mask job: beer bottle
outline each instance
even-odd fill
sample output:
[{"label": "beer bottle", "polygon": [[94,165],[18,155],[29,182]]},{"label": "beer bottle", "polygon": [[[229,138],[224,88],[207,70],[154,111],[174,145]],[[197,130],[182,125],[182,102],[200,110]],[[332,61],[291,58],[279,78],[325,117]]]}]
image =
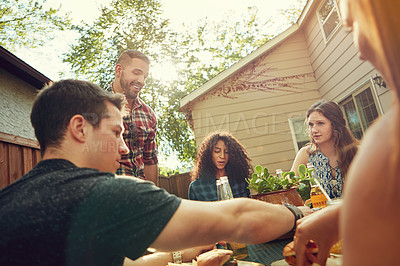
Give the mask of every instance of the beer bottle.
[{"label": "beer bottle", "polygon": [[[219,188],[220,188],[219,192],[217,191],[218,195],[220,195],[217,200],[225,200],[234,199],[233,195],[229,182],[227,175],[219,178],[221,179],[217,181],[217,189]],[[249,256],[248,255],[248,251],[247,246],[248,245],[239,243],[227,242],[227,249],[232,250],[233,252],[232,256],[234,259],[238,259],[240,260],[244,259]]]}]

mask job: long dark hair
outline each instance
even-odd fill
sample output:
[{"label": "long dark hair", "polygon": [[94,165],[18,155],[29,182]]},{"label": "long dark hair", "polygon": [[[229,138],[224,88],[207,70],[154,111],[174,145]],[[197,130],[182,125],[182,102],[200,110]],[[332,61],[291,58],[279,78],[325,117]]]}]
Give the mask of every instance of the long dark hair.
[{"label": "long dark hair", "polygon": [[[307,120],[312,112],[316,111],[320,113],[326,117],[330,121],[332,125],[332,135],[334,139],[334,148],[338,151],[339,155],[339,161],[338,159],[339,167],[344,177],[345,177],[349,168],[350,164],[354,157],[357,151],[358,147],[358,142],[353,136],[349,129],[346,126],[346,122],[344,118],[343,113],[339,106],[333,101],[322,100],[315,103],[308,109],[307,114]],[[310,153],[315,153],[318,148],[318,146],[314,141],[309,131],[310,143],[308,144]]]},{"label": "long dark hair", "polygon": [[221,132],[217,131],[210,134],[204,139],[196,156],[195,165],[193,170],[191,173],[192,180],[199,178],[215,178],[217,169],[212,160],[212,155],[214,147],[219,140],[223,140],[229,152],[229,160],[225,167],[227,176],[231,179],[242,180],[249,177],[252,173],[251,159],[249,157],[245,149],[234,136],[227,132]]}]

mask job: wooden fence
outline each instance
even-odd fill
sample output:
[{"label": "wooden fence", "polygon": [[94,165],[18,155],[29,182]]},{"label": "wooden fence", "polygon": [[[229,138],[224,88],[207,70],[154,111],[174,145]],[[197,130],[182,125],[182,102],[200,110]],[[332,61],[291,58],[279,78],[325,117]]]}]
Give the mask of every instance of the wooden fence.
[{"label": "wooden fence", "polygon": [[39,146],[36,141],[30,140],[0,132],[0,189],[12,183],[25,174],[35,166],[41,159],[40,151]]},{"label": "wooden fence", "polygon": [[191,181],[190,178],[190,173],[182,173],[184,174],[180,174],[169,176],[170,177],[159,176],[158,181],[158,186],[165,189],[166,190],[170,193],[182,198],[187,199],[188,199],[188,188]]},{"label": "wooden fence", "polygon": [[[35,141],[15,136],[0,132],[0,189],[3,188],[12,183],[21,177],[34,167],[41,159],[41,157],[38,143]],[[189,173],[184,173],[170,176],[168,177],[160,176],[158,181],[159,187],[163,188],[169,192],[181,198],[188,199],[188,188],[191,181]]]}]

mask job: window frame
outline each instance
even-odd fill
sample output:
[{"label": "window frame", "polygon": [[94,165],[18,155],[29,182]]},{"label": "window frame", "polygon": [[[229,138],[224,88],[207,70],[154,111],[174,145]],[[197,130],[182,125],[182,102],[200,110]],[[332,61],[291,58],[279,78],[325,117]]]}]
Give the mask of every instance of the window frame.
[{"label": "window frame", "polygon": [[362,82],[348,93],[338,100],[338,103],[341,108],[345,118],[347,126],[348,124],[349,126],[349,122],[347,117],[343,106],[350,101],[350,97],[353,102],[357,112],[358,117],[360,122],[362,134],[365,135],[365,130],[366,132],[367,128],[364,128],[360,114],[360,111],[356,103],[356,99],[355,97],[359,95],[363,92],[370,88],[374,103],[375,103],[376,110],[378,114],[378,117],[381,117],[384,113],[378,96],[375,83],[373,81],[372,77],[371,77],[366,80]]},{"label": "window frame", "polygon": [[301,120],[304,124],[305,130],[307,130],[305,123],[306,116],[304,115],[300,115],[302,116],[299,116],[288,118],[288,121],[291,134],[293,143],[295,149],[295,153],[297,154],[299,150],[298,144],[301,142],[305,142],[306,141],[306,143],[309,142],[309,138],[308,135],[306,140],[299,140],[298,141],[296,134],[295,128],[294,125],[294,121],[299,121]]},{"label": "window frame", "polygon": [[340,11],[336,0],[331,0],[334,4],[334,8],[331,11],[327,17],[328,18],[332,15],[333,12],[336,12],[338,17],[338,22],[339,22],[336,27],[332,30],[328,36],[326,36],[326,35],[324,27],[325,24],[328,20],[327,18],[324,24],[321,20],[320,10],[330,1],[330,0],[323,0],[321,4],[319,6],[316,11],[318,23],[320,27],[325,44],[327,44],[332,38],[342,25],[342,21]]}]

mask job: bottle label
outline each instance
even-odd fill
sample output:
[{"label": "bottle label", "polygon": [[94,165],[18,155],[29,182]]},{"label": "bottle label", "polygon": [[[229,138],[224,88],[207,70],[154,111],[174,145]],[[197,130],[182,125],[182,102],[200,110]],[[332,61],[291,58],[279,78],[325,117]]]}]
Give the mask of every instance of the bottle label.
[{"label": "bottle label", "polygon": [[311,199],[313,207],[314,208],[318,208],[318,207],[322,208],[327,207],[327,198],[321,193],[322,194],[312,195],[311,193]]}]

